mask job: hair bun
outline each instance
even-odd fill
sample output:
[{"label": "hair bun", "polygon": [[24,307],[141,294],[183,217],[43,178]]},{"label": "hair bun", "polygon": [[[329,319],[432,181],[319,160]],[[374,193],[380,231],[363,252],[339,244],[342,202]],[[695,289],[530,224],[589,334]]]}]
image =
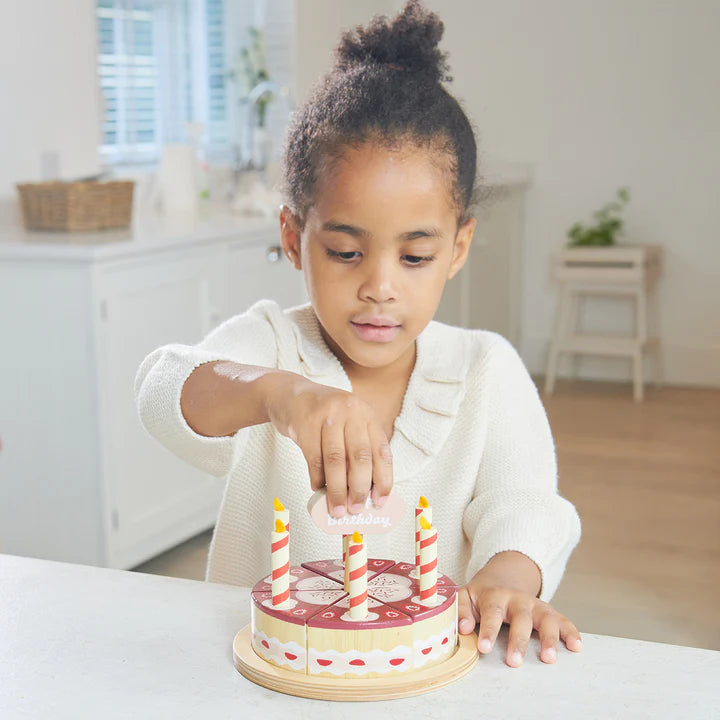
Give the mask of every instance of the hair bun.
[{"label": "hair bun", "polygon": [[424,9],[418,0],[409,0],[399,15],[391,20],[384,16],[374,16],[366,27],[358,26],[353,30],[344,32],[335,51],[337,70],[346,71],[361,65],[373,65],[386,66],[396,71],[406,71],[425,75],[429,80],[438,81],[453,79],[447,76],[448,67],[445,54],[437,48],[445,27],[437,15]]}]

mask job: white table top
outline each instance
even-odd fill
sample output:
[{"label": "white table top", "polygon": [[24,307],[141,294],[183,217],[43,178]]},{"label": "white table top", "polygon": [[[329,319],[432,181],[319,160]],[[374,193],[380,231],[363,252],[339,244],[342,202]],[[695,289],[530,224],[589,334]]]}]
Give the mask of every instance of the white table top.
[{"label": "white table top", "polygon": [[503,664],[505,636],[491,654],[482,658],[471,673],[451,686],[417,697],[381,703],[336,703],[295,698],[257,687],[240,675],[233,666],[231,643],[237,631],[249,622],[249,593],[248,589],[10,556],[0,554],[0,717],[6,720],[17,718],[173,718],[260,718],[270,720],[416,718],[439,720],[443,718],[587,718],[720,718],[720,652],[585,634],[583,652],[577,655],[562,650],[557,664],[548,667],[537,660],[538,642],[533,640],[524,666],[516,671]]}]

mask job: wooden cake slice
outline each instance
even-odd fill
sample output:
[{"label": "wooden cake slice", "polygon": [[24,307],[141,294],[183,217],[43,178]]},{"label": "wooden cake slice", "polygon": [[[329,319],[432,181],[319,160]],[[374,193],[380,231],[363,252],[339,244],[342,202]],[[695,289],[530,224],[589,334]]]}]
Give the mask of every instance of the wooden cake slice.
[{"label": "wooden cake slice", "polygon": [[272,605],[271,578],[267,577],[257,583],[251,593],[251,606],[252,648],[262,658],[273,665],[305,675],[307,666],[307,649],[306,624],[309,618],[330,606],[345,595],[343,588],[334,581],[301,567],[293,567],[289,570],[291,575],[289,600],[281,606]]},{"label": "wooden cake slice", "polygon": [[375,599],[368,599],[368,615],[364,620],[352,621],[349,612],[349,597],[345,596],[333,605],[313,615],[307,622],[308,675],[341,678],[369,678],[396,675],[413,670],[413,622],[411,617],[390,607]]},{"label": "wooden cake slice", "polygon": [[457,585],[447,576],[438,573],[438,583],[436,605],[429,606],[419,601],[419,581],[410,575],[415,566],[405,563],[398,563],[389,570],[368,582],[368,596],[380,601],[387,606],[412,618],[414,634],[413,638],[414,670],[445,662],[454,653],[458,638],[457,625]]}]

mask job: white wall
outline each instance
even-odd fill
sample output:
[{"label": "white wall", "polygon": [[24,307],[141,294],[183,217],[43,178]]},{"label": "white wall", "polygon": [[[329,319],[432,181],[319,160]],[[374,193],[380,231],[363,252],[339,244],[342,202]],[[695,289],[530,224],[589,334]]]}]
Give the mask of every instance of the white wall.
[{"label": "white wall", "polygon": [[0,117],[0,213],[16,216],[15,181],[41,180],[41,157],[44,152],[58,153],[60,171],[65,178],[91,174],[99,170],[98,149],[100,134],[99,90],[96,75],[96,31],[93,0],[3,0],[0,9],[0,96],[3,108]]},{"label": "white wall", "polygon": [[341,29],[349,29],[359,24],[364,24],[375,14],[393,15],[396,11],[394,0],[296,0],[295,9],[296,16],[295,39],[295,96],[300,102],[306,97],[311,85],[333,66],[333,50],[338,41]]},{"label": "white wall", "polygon": [[[557,296],[549,277],[550,253],[564,241],[564,232],[576,219],[586,219],[622,185],[630,185],[633,197],[627,212],[628,241],[661,243],[666,248],[667,264],[661,287],[662,333],[668,382],[720,385],[720,185],[717,167],[720,156],[720,93],[718,89],[720,3],[710,0],[582,0],[425,0],[446,22],[444,46],[450,53],[455,88],[479,130],[481,152],[534,166],[534,183],[528,195],[521,350],[532,371],[542,372]],[[15,181],[40,178],[40,158],[44,151],[58,152],[63,176],[87,174],[98,170],[99,101],[95,69],[96,34],[92,0],[3,0],[0,16],[0,158],[0,213],[4,202],[15,211]],[[329,68],[339,29],[365,22],[374,12],[393,12],[404,4],[399,0],[297,0],[296,90],[301,99],[315,78]],[[630,378],[622,361],[588,360],[581,366],[586,375]],[[627,321],[623,307],[609,303],[592,318],[607,329],[622,329]]]},{"label": "white wall", "polygon": [[[720,92],[718,88],[720,4],[714,0],[582,0],[424,0],[443,17],[446,29],[442,47],[450,52],[454,92],[461,97],[478,130],[482,153],[534,166],[534,182],[528,194],[522,306],[522,354],[533,372],[543,373],[557,296],[549,275],[551,252],[563,243],[566,229],[576,220],[586,220],[623,185],[631,186],[632,199],[626,213],[627,241],[661,243],[668,259],[660,290],[666,380],[670,383],[720,385],[720,183],[717,176],[720,157]],[[326,69],[339,26],[364,21],[377,10],[400,9],[402,0],[369,3],[301,1],[297,25],[306,33],[305,49],[299,43],[299,89],[305,88],[309,77]],[[625,304],[610,302],[591,309],[589,321],[606,331],[630,329]],[[629,379],[629,366],[622,360],[585,359],[581,364],[582,375]]]}]

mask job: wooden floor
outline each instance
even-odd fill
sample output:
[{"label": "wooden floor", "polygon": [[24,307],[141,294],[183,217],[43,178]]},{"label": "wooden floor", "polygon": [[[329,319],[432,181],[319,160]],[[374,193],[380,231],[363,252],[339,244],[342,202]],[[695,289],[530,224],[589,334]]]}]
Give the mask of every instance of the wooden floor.
[{"label": "wooden floor", "polygon": [[567,574],[553,602],[557,608],[577,621],[584,631],[720,649],[720,390],[677,388],[649,388],[644,403],[633,403],[629,386],[605,383],[567,382],[560,384],[555,395],[544,400],[557,443],[561,493],[576,505],[583,523],[583,537],[568,566]]},{"label": "wooden floor", "polygon": [[[644,403],[633,403],[629,384],[559,381],[554,395],[544,399],[557,445],[561,493],[576,505],[583,523],[583,536],[553,603],[584,631],[720,650],[720,390],[677,388],[648,388]],[[210,533],[205,533],[138,568],[142,571],[202,579]]]}]

